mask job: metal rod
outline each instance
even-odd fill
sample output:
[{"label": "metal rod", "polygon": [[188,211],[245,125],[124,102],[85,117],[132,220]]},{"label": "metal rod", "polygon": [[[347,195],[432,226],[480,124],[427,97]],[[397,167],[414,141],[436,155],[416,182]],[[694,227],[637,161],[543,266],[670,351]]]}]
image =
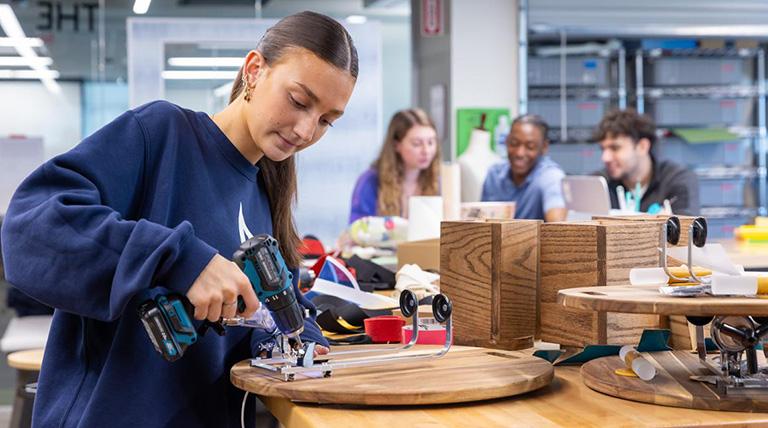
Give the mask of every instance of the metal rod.
[{"label": "metal rod", "polygon": [[621,110],[625,110],[627,106],[626,75],[626,51],[623,46],[619,49],[618,72],[618,105]]},{"label": "metal rod", "polygon": [[446,338],[443,347],[435,353],[410,355],[384,356],[379,358],[361,359],[354,359],[338,361],[331,361],[325,362],[319,365],[309,367],[293,366],[284,366],[279,369],[281,373],[287,377],[298,373],[307,372],[315,372],[320,371],[325,373],[329,373],[336,369],[357,367],[372,366],[378,365],[438,358],[446,354],[451,347],[452,337],[452,320],[450,317],[446,324]]},{"label": "metal rod", "polygon": [[518,115],[528,114],[528,81],[527,77],[528,51],[528,0],[519,0],[518,5]]},{"label": "metal rod", "polygon": [[410,349],[417,343],[419,332],[419,327],[418,308],[412,317],[412,327],[413,333],[411,339],[408,344],[402,346],[384,347],[372,349],[353,350],[343,351],[331,352],[323,356],[325,358],[332,358],[336,356],[343,355],[361,354],[370,353],[398,352]]},{"label": "metal rod", "polygon": [[767,139],[766,118],[766,85],[765,52],[762,48],[757,51],[758,79],[758,165],[757,173],[758,179],[758,201],[759,205],[758,212],[760,216],[765,216],[768,212],[768,171],[766,167],[766,143]]},{"label": "metal rod", "polygon": [[[659,263],[662,268],[667,276],[672,279],[680,281],[690,281],[692,278],[684,277],[678,277],[673,274],[669,271],[667,260],[667,227],[666,222],[661,226],[660,240],[659,244],[661,249],[661,255],[660,253]],[[689,232],[689,236],[691,235]],[[689,252],[690,255],[690,249]]]},{"label": "metal rod", "polygon": [[560,48],[561,46],[560,55],[560,114],[561,136],[560,140],[565,143],[568,139],[567,100],[567,88],[566,84],[567,72],[567,62],[566,53],[567,37],[565,31],[561,29],[560,34]]},{"label": "metal rod", "polygon": [[641,49],[638,49],[635,54],[635,61],[636,83],[636,109],[639,114],[644,114],[644,93],[643,58],[643,53]]},{"label": "metal rod", "polygon": [[693,242],[694,230],[694,224],[697,222],[692,222],[689,227],[688,240],[688,266],[687,266],[691,279],[695,282],[706,285],[711,284],[711,278],[707,279],[701,278],[696,275],[693,268],[693,256],[694,246]]}]

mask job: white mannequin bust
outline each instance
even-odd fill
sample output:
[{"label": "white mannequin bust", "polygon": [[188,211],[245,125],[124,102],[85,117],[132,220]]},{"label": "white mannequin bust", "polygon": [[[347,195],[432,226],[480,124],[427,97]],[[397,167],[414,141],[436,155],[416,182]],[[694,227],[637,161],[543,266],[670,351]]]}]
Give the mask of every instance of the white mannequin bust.
[{"label": "white mannequin bust", "polygon": [[461,174],[461,198],[462,202],[475,202],[480,201],[482,194],[482,188],[488,169],[493,165],[501,162],[504,160],[490,149],[491,133],[482,129],[473,129],[470,138],[469,144],[465,152],[458,158]]}]

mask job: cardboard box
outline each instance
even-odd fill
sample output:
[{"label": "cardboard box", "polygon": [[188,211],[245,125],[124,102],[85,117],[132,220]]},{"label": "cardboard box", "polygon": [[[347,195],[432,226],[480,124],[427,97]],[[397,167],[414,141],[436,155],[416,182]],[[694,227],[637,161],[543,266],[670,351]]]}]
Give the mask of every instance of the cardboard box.
[{"label": "cardboard box", "polygon": [[536,313],[539,247],[538,242],[540,221],[530,220],[514,220],[506,221],[489,220],[485,221],[454,221],[441,223],[440,258],[441,291],[453,301],[454,340],[455,344],[512,350],[532,347],[536,327]]},{"label": "cardboard box", "polygon": [[426,240],[405,242],[398,245],[397,250],[397,270],[399,271],[402,266],[406,264],[417,264],[423,270],[427,270],[438,271],[440,267],[440,239],[430,239]]}]

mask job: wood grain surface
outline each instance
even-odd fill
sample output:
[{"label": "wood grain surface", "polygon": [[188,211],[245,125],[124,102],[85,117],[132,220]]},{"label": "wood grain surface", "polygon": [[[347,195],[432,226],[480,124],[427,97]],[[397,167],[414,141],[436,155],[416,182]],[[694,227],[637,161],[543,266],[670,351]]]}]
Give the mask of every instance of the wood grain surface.
[{"label": "wood grain surface", "polygon": [[536,312],[538,273],[538,241],[539,221],[516,220],[512,221],[486,221],[442,222],[440,248],[441,253],[440,270],[441,275],[440,288],[453,302],[453,315],[455,344],[505,349],[524,349],[531,346],[536,329]]},{"label": "wood grain surface", "polygon": [[558,301],[563,305],[570,308],[589,310],[647,314],[702,316],[727,315],[739,315],[768,316],[768,299],[753,297],[721,297],[707,296],[688,298],[670,297],[660,294],[657,287],[626,286],[592,287],[566,289],[559,292]]},{"label": "wood grain surface", "polygon": [[[250,367],[247,360],[237,364],[230,370],[230,379],[236,387],[262,396],[287,398],[291,401],[361,405],[415,405],[468,402],[519,395],[548,385],[552,380],[554,371],[552,365],[546,361],[521,352],[467,347],[453,347],[446,355],[438,359],[373,367],[339,369],[329,378],[321,378],[319,372],[310,376],[298,374],[294,382],[286,382],[263,370]],[[435,346],[417,346],[413,354],[434,351]]]},{"label": "wood grain surface", "polygon": [[616,398],[590,389],[582,381],[578,366],[555,367],[555,377],[550,385],[524,395],[503,399],[462,404],[423,406],[363,406],[323,405],[292,402],[284,398],[274,397],[260,397],[266,406],[286,428],[381,428],[404,427],[432,428],[443,427],[477,427],[490,428],[529,427],[545,428],[554,427],[656,427],[727,426],[731,427],[764,426],[768,423],[768,414],[712,411],[660,406]]},{"label": "wood grain surface", "polygon": [[650,381],[643,381],[638,378],[621,376],[614,373],[616,369],[625,367],[623,361],[617,356],[602,357],[584,364],[580,369],[585,384],[592,389],[612,396],[630,400],[667,406],[712,410],[751,412],[768,412],[768,393],[763,391],[747,390],[727,395],[718,392],[715,386],[708,383],[693,381],[688,378],[692,375],[710,375],[710,371],[701,365],[696,354],[686,351],[643,353],[644,358],[656,367],[656,376]]},{"label": "wood grain surface", "polygon": [[31,350],[26,350],[13,352],[7,355],[7,361],[9,366],[20,370],[38,371],[41,369],[44,353],[44,349],[33,349]]},{"label": "wood grain surface", "polygon": [[573,346],[602,343],[622,344],[636,343],[645,328],[658,328],[659,320],[658,316],[644,316],[615,313],[601,313],[581,308],[566,310],[557,304],[557,295],[560,290],[576,287],[605,286],[628,282],[630,268],[636,267],[650,267],[658,265],[658,252],[659,222],[610,222],[590,221],[573,223],[549,223],[541,225],[540,240],[540,266],[541,276],[539,292],[540,299],[539,334],[542,340]]}]

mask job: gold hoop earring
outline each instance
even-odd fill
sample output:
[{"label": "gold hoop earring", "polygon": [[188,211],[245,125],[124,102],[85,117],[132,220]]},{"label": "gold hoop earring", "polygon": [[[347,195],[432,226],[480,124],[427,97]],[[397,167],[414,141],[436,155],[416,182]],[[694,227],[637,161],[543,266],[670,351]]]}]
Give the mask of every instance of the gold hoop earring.
[{"label": "gold hoop earring", "polygon": [[246,102],[249,102],[251,98],[251,89],[249,85],[248,84],[245,74],[243,74],[242,79],[242,83],[244,87],[244,98]]}]

